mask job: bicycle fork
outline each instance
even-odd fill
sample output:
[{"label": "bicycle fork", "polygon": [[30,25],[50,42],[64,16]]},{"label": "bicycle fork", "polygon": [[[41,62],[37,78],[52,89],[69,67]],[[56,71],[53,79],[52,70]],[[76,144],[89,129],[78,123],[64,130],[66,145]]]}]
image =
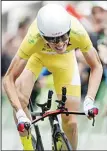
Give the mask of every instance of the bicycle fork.
[{"label": "bicycle fork", "polygon": [[[43,151],[44,151],[44,149],[41,137],[40,132],[38,125],[34,124],[34,128],[36,135],[36,141],[37,139],[36,145],[36,149]],[[29,104],[30,106],[31,112],[33,112],[33,110],[34,112],[33,107],[31,100]],[[35,118],[37,117],[32,115],[32,120],[37,119]]]},{"label": "bicycle fork", "polygon": [[[55,142],[58,140],[54,140],[58,138],[55,137],[57,133],[61,131],[60,128],[59,121],[57,116],[50,116],[49,119],[51,127],[52,137],[52,150],[56,150],[56,147]],[[55,148],[54,149],[54,147],[55,147]]]}]

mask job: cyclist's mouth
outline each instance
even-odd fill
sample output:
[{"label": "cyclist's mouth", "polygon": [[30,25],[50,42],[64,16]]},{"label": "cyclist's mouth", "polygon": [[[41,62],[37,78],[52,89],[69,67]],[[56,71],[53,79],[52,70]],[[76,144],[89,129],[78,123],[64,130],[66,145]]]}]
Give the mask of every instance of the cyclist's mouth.
[{"label": "cyclist's mouth", "polygon": [[65,49],[66,45],[65,43],[64,45],[60,46],[56,46],[55,49],[59,51],[63,51]]}]

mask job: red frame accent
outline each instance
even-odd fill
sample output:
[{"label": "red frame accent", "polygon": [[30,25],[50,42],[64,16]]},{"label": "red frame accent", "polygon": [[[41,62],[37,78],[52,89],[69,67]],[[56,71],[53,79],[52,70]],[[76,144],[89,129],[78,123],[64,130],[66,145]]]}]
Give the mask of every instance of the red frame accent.
[{"label": "red frame accent", "polygon": [[71,112],[70,110],[70,112],[63,109],[58,109],[54,111],[49,111],[45,112],[42,116],[32,121],[32,125],[33,124],[41,120],[42,120],[50,115],[53,115],[58,114],[56,115],[60,114],[64,114],[62,113],[66,114],[68,113],[69,115],[70,113],[73,114],[85,115],[85,113],[83,112],[73,112],[75,111]]},{"label": "red frame accent", "polygon": [[59,113],[63,110],[59,109],[54,111],[49,111],[43,114],[43,118],[44,117],[47,115],[56,114],[54,113]]},{"label": "red frame accent", "polygon": [[49,111],[45,112],[42,116],[32,121],[32,124],[34,124],[34,123],[43,119],[46,117],[49,117],[47,116],[55,114],[59,114],[64,110],[59,109],[54,111]]}]

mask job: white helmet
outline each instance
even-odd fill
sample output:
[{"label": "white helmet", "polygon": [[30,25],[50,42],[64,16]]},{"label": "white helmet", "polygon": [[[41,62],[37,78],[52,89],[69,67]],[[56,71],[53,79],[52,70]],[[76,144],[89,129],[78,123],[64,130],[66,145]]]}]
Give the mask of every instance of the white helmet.
[{"label": "white helmet", "polygon": [[71,26],[71,21],[70,16],[66,10],[65,9],[65,8],[58,4],[48,4],[44,6],[39,10],[39,11],[37,15],[37,25],[41,35],[43,36],[52,37],[57,37],[62,35],[66,33],[70,30]]}]

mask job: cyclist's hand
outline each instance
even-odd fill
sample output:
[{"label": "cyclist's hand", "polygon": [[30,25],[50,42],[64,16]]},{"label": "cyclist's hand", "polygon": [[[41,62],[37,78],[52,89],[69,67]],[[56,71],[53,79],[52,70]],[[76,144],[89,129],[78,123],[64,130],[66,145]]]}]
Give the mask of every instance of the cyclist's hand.
[{"label": "cyclist's hand", "polygon": [[17,128],[19,132],[24,132],[25,130],[24,124],[27,123],[31,125],[31,122],[27,117],[25,113],[21,108],[16,114],[17,119],[18,121]]},{"label": "cyclist's hand", "polygon": [[[92,119],[94,115],[95,117],[98,113],[98,109],[94,104],[94,100],[87,96],[84,101],[84,105],[83,108],[84,106],[84,111],[85,113],[88,118],[88,119]],[[91,113],[93,114],[90,114]]]}]

